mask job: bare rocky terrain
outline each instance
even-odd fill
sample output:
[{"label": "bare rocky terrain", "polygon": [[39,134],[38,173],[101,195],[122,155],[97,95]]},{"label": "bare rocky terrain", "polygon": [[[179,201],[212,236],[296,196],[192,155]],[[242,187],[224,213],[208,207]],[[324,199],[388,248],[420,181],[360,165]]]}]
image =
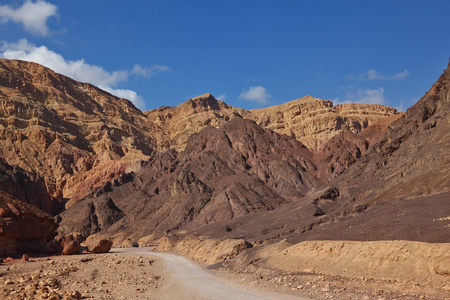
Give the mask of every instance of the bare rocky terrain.
[{"label": "bare rocky terrain", "polygon": [[[113,249],[111,253],[103,254],[83,254],[67,256],[30,257],[20,259],[6,258],[0,266],[0,296],[4,299],[231,299],[235,298],[244,299],[360,299],[368,300],[397,299],[448,299],[449,286],[440,287],[440,283],[431,280],[420,282],[402,278],[373,278],[364,273],[351,274],[351,267],[348,274],[330,274],[322,271],[330,267],[329,260],[311,260],[298,272],[286,272],[288,268],[294,268],[300,265],[277,262],[277,269],[256,267],[252,264],[243,266],[235,272],[231,273],[220,264],[212,265],[206,269],[181,257],[174,260],[174,255],[149,252],[149,248],[138,249]],[[381,248],[376,249],[372,262],[381,257],[379,252]],[[329,246],[325,243],[315,243],[314,247]],[[291,260],[294,258],[281,256],[278,258]],[[319,250],[319,256],[325,253]],[[340,261],[341,266],[345,261]]]},{"label": "bare rocky terrain", "polygon": [[[4,257],[0,270],[4,285],[0,292],[12,299],[110,298],[117,299],[131,295],[137,299],[183,298],[173,293],[176,275],[170,272],[167,256],[150,256],[115,250],[108,254],[79,253],[103,239],[107,246],[128,247],[134,242],[157,245],[160,251],[171,251],[196,260],[216,274],[261,290],[272,289],[292,295],[317,299],[447,299],[450,292],[450,204],[450,66],[420,101],[403,114],[387,106],[349,104],[336,106],[330,101],[307,96],[281,105],[251,111],[233,107],[206,94],[191,99],[177,106],[142,112],[125,99],[119,99],[91,85],[75,81],[34,63],[0,59],[0,254]],[[40,256],[33,254],[45,250],[47,254],[61,253],[75,256]],[[182,297],[212,298],[190,291]]]}]

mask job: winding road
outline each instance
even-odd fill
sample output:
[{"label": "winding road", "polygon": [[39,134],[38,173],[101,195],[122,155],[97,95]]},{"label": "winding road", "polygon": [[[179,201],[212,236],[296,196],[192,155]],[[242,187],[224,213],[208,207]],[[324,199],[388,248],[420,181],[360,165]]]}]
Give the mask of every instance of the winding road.
[{"label": "winding road", "polygon": [[165,272],[169,274],[168,278],[165,278],[164,285],[159,289],[157,299],[171,299],[226,300],[230,299],[249,300],[308,300],[309,298],[298,297],[271,292],[262,291],[230,281],[215,276],[197,264],[184,257],[172,254],[156,252],[151,252],[151,248],[130,248],[126,249],[112,249],[112,252],[119,253],[123,252],[154,256],[162,260],[165,268]]}]

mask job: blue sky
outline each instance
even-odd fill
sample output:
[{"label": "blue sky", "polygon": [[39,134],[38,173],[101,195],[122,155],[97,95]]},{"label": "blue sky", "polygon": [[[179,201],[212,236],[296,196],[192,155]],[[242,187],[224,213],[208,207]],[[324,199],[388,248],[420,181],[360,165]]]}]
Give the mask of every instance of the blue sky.
[{"label": "blue sky", "polygon": [[450,0],[418,1],[299,1],[234,0],[222,1],[207,0],[139,1],[126,2],[113,0],[105,1],[0,0],[0,57],[21,59],[35,61],[80,81],[92,83],[117,95],[131,100],[144,111],[166,105],[175,106],[195,96],[209,92],[231,105],[248,109],[263,107],[284,103],[307,95],[332,100],[337,104],[348,102],[385,104],[404,110],[420,99],[446,68],[450,54]]}]

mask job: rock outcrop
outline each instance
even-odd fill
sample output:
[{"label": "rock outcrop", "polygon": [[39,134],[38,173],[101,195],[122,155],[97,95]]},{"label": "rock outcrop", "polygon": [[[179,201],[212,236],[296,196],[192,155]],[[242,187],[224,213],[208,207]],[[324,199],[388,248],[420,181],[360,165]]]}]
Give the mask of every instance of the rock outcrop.
[{"label": "rock outcrop", "polygon": [[[154,150],[174,149],[179,152],[186,148],[189,137],[207,127],[218,128],[236,117],[254,120],[263,127],[294,137],[314,152],[336,134],[349,131],[358,134],[366,128],[382,119],[398,114],[394,109],[378,105],[343,105],[333,106],[332,102],[308,96],[285,104],[263,109],[250,111],[233,107],[216,99],[209,93],[191,99],[175,107],[164,107],[143,113],[127,100],[118,98],[89,84],[75,81],[35,63],[1,59],[0,64],[0,156],[7,164],[21,169],[41,179],[49,199],[44,199],[37,205],[51,214],[57,212],[62,204],[69,207],[108,182],[112,182],[123,174],[139,170],[142,161],[148,160]],[[339,172],[330,172],[326,180],[336,177]],[[364,137],[371,144],[372,140],[369,134]],[[347,163],[334,169],[341,171]],[[354,160],[346,158],[348,163]],[[352,152],[353,157],[359,156]]]},{"label": "rock outcrop", "polygon": [[369,126],[384,118],[399,114],[394,108],[381,105],[353,104],[345,104],[333,106],[332,101],[315,98],[311,96],[307,96],[302,98],[280,105],[259,109],[251,110],[252,115],[254,115],[257,123],[264,127],[280,133],[294,137],[305,145],[309,150],[315,151],[326,142],[336,135],[342,132],[351,132],[355,134],[359,133]]},{"label": "rock outcrop", "polygon": [[52,217],[34,206],[21,201],[0,190],[0,256],[13,254],[19,251],[30,251],[37,252],[41,251],[48,241],[54,238],[57,225]]}]

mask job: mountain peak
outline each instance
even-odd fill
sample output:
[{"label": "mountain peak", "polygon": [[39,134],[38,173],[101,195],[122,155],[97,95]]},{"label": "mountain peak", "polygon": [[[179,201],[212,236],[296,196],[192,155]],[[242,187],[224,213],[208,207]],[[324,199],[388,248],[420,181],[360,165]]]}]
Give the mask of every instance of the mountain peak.
[{"label": "mountain peak", "polygon": [[221,106],[223,106],[230,107],[230,106],[216,99],[212,94],[208,93],[207,93],[195,97],[190,99],[184,103],[179,106],[183,106],[186,105],[192,107],[192,109],[197,110],[203,111],[206,110],[214,110],[218,111],[221,110]]}]

